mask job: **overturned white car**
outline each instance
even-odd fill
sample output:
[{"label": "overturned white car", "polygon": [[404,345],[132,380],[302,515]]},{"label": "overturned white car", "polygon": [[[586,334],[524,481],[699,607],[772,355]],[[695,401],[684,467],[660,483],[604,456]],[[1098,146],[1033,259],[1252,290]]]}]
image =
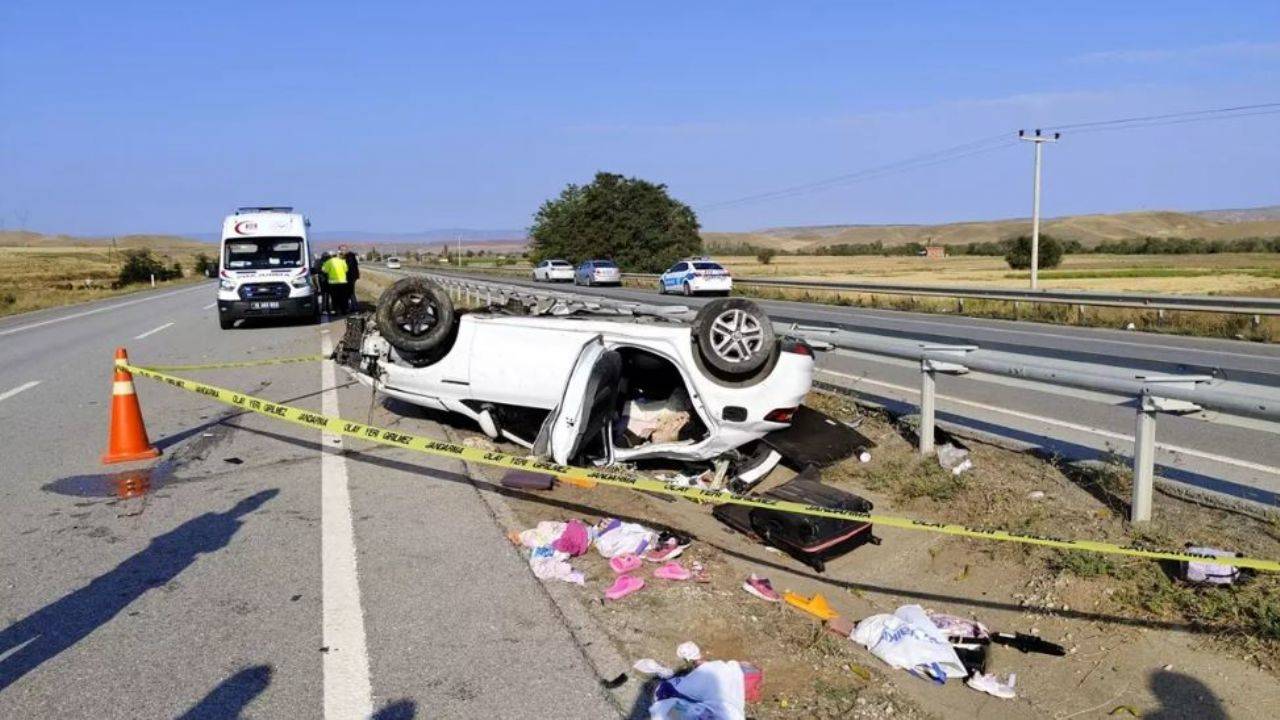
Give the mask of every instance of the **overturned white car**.
[{"label": "overturned white car", "polygon": [[767,474],[781,457],[760,439],[787,428],[811,386],[814,363],[813,350],[800,339],[777,338],[767,317],[752,301],[722,298],[703,307],[692,321],[659,312],[652,314],[607,311],[568,303],[534,306],[513,302],[480,310],[455,310],[443,288],[426,278],[411,277],[400,280],[383,293],[374,315],[350,317],[336,357],[359,381],[399,400],[468,417],[490,437],[508,439],[564,464],[600,465],[660,458],[689,462],[715,461],[721,477],[746,486]]}]

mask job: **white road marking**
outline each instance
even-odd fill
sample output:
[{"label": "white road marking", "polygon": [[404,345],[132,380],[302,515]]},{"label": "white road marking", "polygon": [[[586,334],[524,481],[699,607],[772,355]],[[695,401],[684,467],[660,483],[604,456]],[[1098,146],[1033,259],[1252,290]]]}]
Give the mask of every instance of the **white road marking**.
[{"label": "white road marking", "polygon": [[[966,406],[1032,421],[1092,434],[1133,444],[1133,436],[1102,429],[998,407],[941,394],[936,394],[938,400]],[[1237,459],[1178,446],[1156,442],[1156,448],[1171,453],[1184,455],[1270,474],[1280,474],[1280,468]],[[920,389],[866,378],[829,370],[821,369],[821,373],[919,395]]]},{"label": "white road marking", "polygon": [[217,304],[218,303],[214,302],[202,307],[202,310],[205,310],[214,308]]},{"label": "white road marking", "polygon": [[[342,454],[342,436],[326,432],[322,436],[321,474],[322,478],[322,602],[323,645],[328,649],[323,655],[323,707],[326,720],[351,720],[370,717],[372,710],[371,684],[360,590],[347,468]],[[322,368],[322,413],[331,416],[339,415],[336,371],[333,363],[323,363]],[[332,353],[332,341],[326,329],[322,335],[322,354]]]},{"label": "white road marking", "polygon": [[0,401],[6,400],[22,392],[40,384],[41,381],[31,381],[7,391],[0,393]]},{"label": "white road marking", "polygon": [[134,337],[135,340],[140,340],[166,329],[174,325],[174,322],[170,322],[140,334]]},{"label": "white road marking", "polygon": [[190,292],[197,290],[208,291],[202,283],[194,287],[150,296],[143,298],[96,308],[68,315],[16,327],[0,330],[0,337],[61,322],[141,303]]}]

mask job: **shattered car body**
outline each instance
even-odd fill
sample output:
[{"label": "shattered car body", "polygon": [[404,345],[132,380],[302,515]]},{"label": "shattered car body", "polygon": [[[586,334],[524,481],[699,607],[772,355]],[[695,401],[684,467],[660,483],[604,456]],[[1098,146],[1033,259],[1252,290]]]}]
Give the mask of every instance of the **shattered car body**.
[{"label": "shattered car body", "polygon": [[[732,477],[751,482],[766,475],[780,456],[758,441],[770,432],[785,429],[812,385],[813,351],[801,341],[775,337],[766,316],[747,300],[733,299],[703,309],[693,321],[668,314],[628,314],[560,304],[538,308],[516,304],[456,313],[440,286],[422,278],[405,278],[383,294],[375,317],[351,317],[336,357],[359,382],[411,404],[454,413],[471,419],[490,437],[510,440],[562,464],[599,465],[659,458],[688,462],[728,460]],[[436,342],[415,342],[434,335]]]}]

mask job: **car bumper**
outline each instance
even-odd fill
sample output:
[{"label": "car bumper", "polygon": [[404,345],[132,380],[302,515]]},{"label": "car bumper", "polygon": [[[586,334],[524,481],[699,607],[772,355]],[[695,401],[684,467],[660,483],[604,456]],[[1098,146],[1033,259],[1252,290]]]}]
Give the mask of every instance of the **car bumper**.
[{"label": "car bumper", "polygon": [[259,317],[298,317],[314,315],[316,311],[315,296],[306,296],[276,300],[218,300],[219,315],[236,319]]},{"label": "car bumper", "polygon": [[574,274],[571,270],[567,272],[549,272],[546,276],[549,281],[572,281],[574,278]]},{"label": "car bumper", "polygon": [[591,281],[593,284],[604,285],[621,285],[621,277],[618,275],[607,276],[597,275],[592,277]]},{"label": "car bumper", "polygon": [[693,292],[729,292],[732,288],[732,281],[730,277],[696,278],[689,281],[690,287]]}]

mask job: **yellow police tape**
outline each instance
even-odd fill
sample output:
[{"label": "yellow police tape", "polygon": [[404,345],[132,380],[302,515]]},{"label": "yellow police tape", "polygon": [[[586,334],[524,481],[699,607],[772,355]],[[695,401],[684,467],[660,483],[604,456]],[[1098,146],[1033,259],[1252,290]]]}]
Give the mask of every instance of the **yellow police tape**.
[{"label": "yellow police tape", "polygon": [[135,374],[233,406],[299,425],[389,446],[405,448],[432,455],[503,468],[535,471],[553,475],[570,482],[586,485],[596,484],[666,494],[697,502],[732,504],[819,517],[872,523],[876,525],[986,540],[1007,541],[1054,548],[1129,556],[1154,560],[1193,561],[1280,573],[1280,561],[1245,557],[1219,557],[1085,540],[1075,540],[872,514],[865,514],[756,496],[745,496],[727,491],[682,487],[643,477],[560,465],[532,457],[522,457],[434,440],[283,405],[229,390],[167,374],[158,368],[135,366],[119,360],[117,365]]},{"label": "yellow police tape", "polygon": [[153,370],[164,372],[180,372],[217,369],[240,368],[285,364],[315,362],[326,360],[327,356],[318,354],[314,355],[291,357],[241,361],[234,361],[204,364],[178,365],[148,366]]}]

